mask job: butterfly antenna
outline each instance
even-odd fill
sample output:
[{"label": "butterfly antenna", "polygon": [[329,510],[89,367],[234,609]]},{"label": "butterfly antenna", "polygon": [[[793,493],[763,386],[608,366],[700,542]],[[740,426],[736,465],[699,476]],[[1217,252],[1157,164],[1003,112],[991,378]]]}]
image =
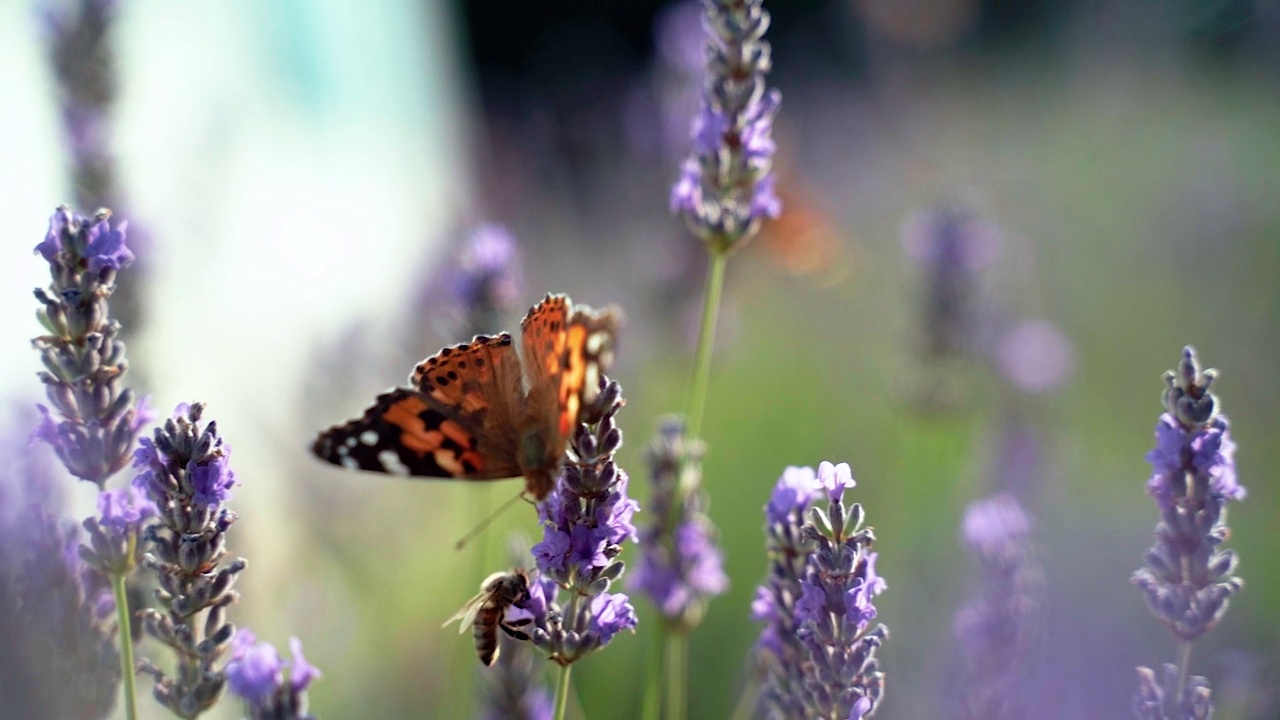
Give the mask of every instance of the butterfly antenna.
[{"label": "butterfly antenna", "polygon": [[455,551],[460,551],[473,539],[488,527],[500,515],[518,501],[525,497],[525,492],[523,491],[505,502],[487,517],[481,521],[465,535],[455,543]]}]

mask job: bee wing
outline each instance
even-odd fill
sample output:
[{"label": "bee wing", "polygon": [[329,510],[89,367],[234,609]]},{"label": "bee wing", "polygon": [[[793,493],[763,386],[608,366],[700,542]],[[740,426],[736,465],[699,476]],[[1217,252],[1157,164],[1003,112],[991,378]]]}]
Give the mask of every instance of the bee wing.
[{"label": "bee wing", "polygon": [[469,600],[452,616],[443,623],[441,627],[444,627],[455,621],[460,621],[459,634],[463,634],[472,626],[481,606],[487,601],[488,597],[492,594],[491,591],[482,591]]}]

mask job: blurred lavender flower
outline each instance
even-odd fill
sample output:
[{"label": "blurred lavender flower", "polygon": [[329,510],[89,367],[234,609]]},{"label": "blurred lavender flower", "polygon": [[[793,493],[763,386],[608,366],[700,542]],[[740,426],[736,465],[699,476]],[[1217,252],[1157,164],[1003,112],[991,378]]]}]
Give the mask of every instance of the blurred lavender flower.
[{"label": "blurred lavender flower", "polygon": [[[81,561],[76,528],[65,525],[36,508],[31,508],[31,533],[22,540],[27,552],[17,584],[18,601],[12,623],[6,625],[5,642],[22,649],[23,671],[30,685],[22,689],[32,705],[29,714],[19,716],[93,720],[109,716],[115,707],[122,671],[116,642],[115,605],[105,577]],[[14,710],[6,694],[5,712]]]},{"label": "blurred lavender flower", "polygon": [[[430,329],[438,335],[448,337],[493,334],[501,327],[508,312],[518,303],[522,288],[519,246],[513,234],[503,224],[483,223],[470,229],[442,263],[434,253],[429,259],[430,264],[416,294],[412,312],[408,320],[415,335],[421,335],[421,317],[424,311],[435,320]],[[414,350],[415,357],[420,355],[420,350]],[[432,340],[430,350],[437,345]]]},{"label": "blurred lavender flower", "polygon": [[495,332],[501,325],[504,313],[511,309],[519,299],[520,293],[518,246],[514,237],[506,227],[496,224],[483,224],[474,229],[456,256],[454,267],[451,269],[452,299],[464,319],[465,335],[476,335]]},{"label": "blurred lavender flower", "polygon": [[737,247],[754,235],[763,219],[778,217],[782,205],[774,192],[772,124],[782,98],[778,91],[767,89],[765,76],[771,68],[770,44],[762,39],[771,21],[760,0],[706,0],[703,5],[704,25],[709,34],[706,50],[707,78],[702,107],[693,124],[693,154],[682,163],[680,177],[671,191],[670,203],[673,211],[684,215],[690,227],[717,255]]},{"label": "blurred lavender flower", "polygon": [[147,609],[142,616],[147,633],[174,650],[177,657],[177,671],[172,677],[147,660],[141,669],[155,678],[154,695],[159,702],[181,718],[193,718],[212,707],[221,695],[225,680],[218,663],[230,649],[236,627],[225,621],[226,607],[239,598],[231,586],[246,564],[241,558],[220,569],[219,564],[226,558],[226,533],[237,517],[225,505],[235,478],[228,465],[229,450],[218,433],[215,421],[202,425],[203,404],[179,405],[173,417],[155,431],[154,440],[143,439],[135,455],[135,466],[141,468],[137,479],[157,508],[160,522],[148,528],[145,537],[149,550],[142,563],[157,573],[160,587],[155,596],[163,610]]},{"label": "blurred lavender flower", "polygon": [[1026,684],[1034,671],[1034,655],[1042,635],[1044,599],[1044,576],[1031,544],[1031,519],[1012,495],[1001,494],[970,504],[965,513],[962,528],[963,539],[977,559],[980,570],[976,595],[956,613],[953,628],[966,662],[966,673],[961,685],[963,694],[956,716],[978,720],[1011,720],[1028,717],[1031,695],[1026,690]]},{"label": "blurred lavender flower", "polygon": [[932,360],[962,357],[972,354],[979,339],[977,297],[979,271],[991,264],[999,253],[1000,231],[995,225],[982,219],[963,206],[949,205],[914,214],[904,225],[901,232],[901,242],[904,249],[926,272],[923,326],[923,354]]},{"label": "blurred lavender flower", "polygon": [[112,0],[77,0],[74,4],[50,0],[44,9],[44,22],[49,51],[58,86],[64,133],[73,164],[76,204],[82,207],[113,207],[117,198],[114,162],[108,144],[110,129],[110,111],[116,97],[115,55],[110,40],[118,3]]},{"label": "blurred lavender flower", "polygon": [[1218,373],[1212,369],[1202,370],[1193,347],[1187,346],[1177,370],[1166,373],[1163,401],[1166,410],[1156,425],[1156,447],[1146,455],[1154,470],[1146,488],[1162,514],[1155,531],[1155,544],[1145,553],[1145,565],[1132,575],[1132,582],[1144,592],[1150,611],[1168,627],[1179,642],[1178,663],[1166,665],[1159,676],[1150,668],[1138,668],[1140,689],[1134,700],[1135,715],[1143,720],[1202,719],[1212,714],[1208,680],[1189,674],[1191,643],[1217,624],[1227,610],[1230,597],[1243,588],[1243,580],[1233,575],[1238,561],[1235,552],[1217,547],[1230,535],[1226,522],[1227,502],[1245,498],[1245,488],[1238,483],[1228,421],[1210,388]]},{"label": "blurred lavender flower", "polygon": [[[306,691],[312,681],[322,676],[318,670],[303,657],[301,641],[295,637],[290,639],[290,649],[293,659],[291,663],[282,659],[274,646],[266,642],[258,642],[254,634],[246,629],[240,629],[232,643],[231,658],[225,669],[226,681],[232,692],[243,700],[249,720],[314,720],[315,716],[308,713]],[[290,670],[287,683],[284,677],[286,667]]]},{"label": "blurred lavender flower", "polygon": [[1033,320],[1016,324],[1001,336],[995,348],[995,361],[1002,375],[1013,387],[1030,394],[1041,394],[1057,389],[1070,377],[1074,367],[1074,351],[1070,341],[1057,326],[1046,320]]},{"label": "blurred lavender flower", "polygon": [[116,273],[134,260],[125,240],[126,222],[112,229],[110,211],[102,210],[91,219],[79,216],[62,206],[53,214],[45,239],[35,249],[50,265],[52,281],[49,289],[35,289],[35,296],[43,305],[37,316],[49,334],[32,340],[47,370],[40,372],[52,409],[39,405],[43,418],[33,437],[49,443],[71,474],[99,485],[126,465],[139,431],[153,417],[145,402],[136,403],[131,389],[122,386],[127,367],[124,343],[117,338],[121,326],[109,316],[108,300],[115,289]]},{"label": "blurred lavender flower", "polygon": [[[873,716],[883,694],[884,680],[875,651],[889,635],[885,626],[869,627],[877,612],[871,600],[888,586],[875,572],[874,534],[870,528],[862,528],[864,513],[859,503],[846,508],[842,495],[855,485],[847,464],[821,463],[816,475],[809,468],[787,468],[765,509],[770,563],[769,581],[758,590],[752,616],[767,623],[755,650],[767,673],[760,701],[768,718],[860,718]],[[827,501],[826,508],[809,507],[824,495]]]},{"label": "blurred lavender flower", "polygon": [[553,716],[553,701],[543,683],[543,665],[529,644],[514,639],[504,633],[499,633],[498,639],[500,650],[493,666],[482,669],[483,687],[479,717],[483,720],[550,720]]},{"label": "blurred lavender flower", "polygon": [[[116,54],[112,41],[119,4],[118,0],[44,0],[43,15],[45,38],[57,88],[64,142],[70,159],[74,205],[81,208],[127,208],[118,186],[118,174],[111,144],[112,112],[117,96]],[[121,318],[126,326],[136,330],[141,309],[138,288],[126,284],[120,291],[115,302],[116,317]],[[135,231],[133,239],[135,245],[144,238]]]},{"label": "blurred lavender flower", "polygon": [[[619,558],[624,539],[636,540],[636,530],[631,520],[639,505],[627,497],[628,474],[617,467],[613,457],[623,441],[614,417],[623,404],[619,383],[601,378],[601,390],[595,402],[582,410],[583,421],[571,442],[570,457],[554,490],[538,508],[544,531],[543,540],[532,548],[541,575],[531,583],[529,601],[507,613],[508,620],[531,617],[533,628],[528,632],[534,644],[563,667],[605,646],[620,630],[634,630],[637,618],[626,594],[607,592],[626,569]],[[569,593],[568,606],[562,607],[556,600],[561,587]]]},{"label": "blurred lavender flower", "polygon": [[664,619],[680,632],[689,632],[699,624],[711,599],[728,589],[728,578],[724,572],[722,555],[714,540],[715,529],[704,513],[705,496],[700,487],[701,461],[704,450],[702,442],[686,438],[683,419],[671,418],[663,421],[647,453],[653,479],[649,514],[655,521],[640,532],[641,557],[629,585],[644,593],[658,608]]}]

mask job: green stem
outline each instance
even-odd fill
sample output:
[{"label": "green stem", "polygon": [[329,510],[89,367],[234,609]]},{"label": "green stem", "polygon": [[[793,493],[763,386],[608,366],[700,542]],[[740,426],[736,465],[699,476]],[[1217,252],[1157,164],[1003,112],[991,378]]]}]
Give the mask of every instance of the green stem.
[{"label": "green stem", "polygon": [[689,403],[689,438],[700,439],[701,425],[705,406],[711,368],[711,359],[714,342],[714,338],[728,257],[728,251],[711,249],[710,262],[706,284],[700,331],[696,352],[694,374]]},{"label": "green stem", "polygon": [[1171,712],[1175,709],[1180,707],[1187,686],[1192,646],[1191,641],[1180,640],[1178,651],[1178,681],[1169,708]]},{"label": "green stem", "polygon": [[126,715],[129,720],[137,720],[136,678],[131,627],[124,574],[111,575],[111,583],[117,611],[121,669],[124,692]]},{"label": "green stem", "polygon": [[571,664],[564,664],[560,666],[560,672],[557,687],[555,702],[554,716],[555,720],[564,720],[568,701],[570,682],[570,676]]},{"label": "green stem", "polygon": [[663,623],[661,632],[648,634],[650,641],[647,648],[646,677],[645,689],[643,694],[641,716],[642,720],[658,720],[661,698],[662,684],[661,680],[663,644],[665,640],[666,627]]},{"label": "green stem", "polygon": [[669,628],[666,632],[666,669],[667,677],[666,700],[666,720],[684,720],[686,713],[687,652],[688,648],[687,635],[677,629]]}]

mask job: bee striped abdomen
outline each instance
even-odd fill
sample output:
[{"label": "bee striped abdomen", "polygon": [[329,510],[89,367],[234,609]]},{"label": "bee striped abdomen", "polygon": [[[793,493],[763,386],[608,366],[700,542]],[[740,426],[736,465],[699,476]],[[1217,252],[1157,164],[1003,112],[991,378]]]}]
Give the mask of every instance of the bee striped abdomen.
[{"label": "bee striped abdomen", "polygon": [[476,651],[482,663],[487,666],[491,666],[496,661],[499,651],[497,630],[504,610],[498,603],[487,603],[479,609],[473,628]]}]

